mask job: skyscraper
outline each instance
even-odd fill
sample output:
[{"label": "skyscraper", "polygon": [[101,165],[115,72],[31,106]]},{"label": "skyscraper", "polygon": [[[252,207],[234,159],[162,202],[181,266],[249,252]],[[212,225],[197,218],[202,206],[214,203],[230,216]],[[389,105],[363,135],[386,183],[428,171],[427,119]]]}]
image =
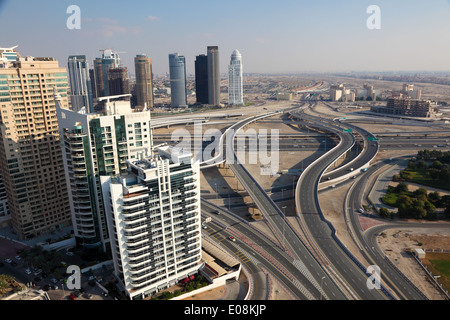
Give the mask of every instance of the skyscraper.
[{"label": "skyscraper", "polygon": [[210,105],[219,106],[220,104],[220,62],[219,51],[218,46],[208,46],[207,49],[208,76],[208,89],[209,103]]},{"label": "skyscraper", "polygon": [[136,95],[136,100],[137,106],[144,107],[146,104],[148,108],[153,108],[154,105],[153,90],[152,60],[145,55],[137,55],[135,58],[135,67],[136,83],[135,87]]},{"label": "skyscraper", "polygon": [[86,59],[86,55],[77,55],[75,56],[69,56],[68,61],[68,69],[70,89],[70,95],[72,107],[73,111],[79,111],[83,107],[84,107],[91,112],[93,111],[93,107],[92,88],[89,71],[89,65]]},{"label": "skyscraper", "polygon": [[101,177],[102,185],[109,231],[111,235],[111,249],[116,275],[129,298],[135,300],[142,299],[152,294],[175,284],[186,277],[196,274],[201,266],[201,219],[199,177],[199,163],[193,161],[192,155],[179,149],[168,146],[156,150],[157,155],[128,162],[128,174],[113,177]]},{"label": "skyscraper", "polygon": [[53,58],[40,58],[28,57],[20,58],[18,54],[15,61],[8,61],[0,71],[0,170],[7,197],[12,226],[14,230],[21,239],[49,233],[58,228],[71,225],[69,200],[64,171],[64,164],[61,149],[54,97],[54,92],[59,95],[63,106],[68,109],[68,85],[66,68],[61,68]]},{"label": "skyscraper", "polygon": [[129,101],[122,100],[112,102],[106,101],[105,112],[88,114],[71,111],[57,107],[57,111],[61,138],[65,147],[63,153],[68,184],[70,204],[75,237],[79,246],[85,247],[85,253],[94,255],[100,251],[109,250],[109,236],[107,226],[103,199],[100,187],[100,176],[113,176],[126,172],[126,160],[138,159],[139,154],[147,152],[152,146],[152,139],[150,127],[150,111],[144,112],[133,112]]},{"label": "skyscraper", "polygon": [[93,70],[94,78],[91,78],[91,81],[94,82],[95,91],[93,91],[93,96],[97,98],[108,96],[110,96],[110,87],[108,81],[108,70],[118,68],[120,67],[120,59],[118,54],[114,52],[110,49],[103,49],[102,57],[94,59],[94,65]]},{"label": "skyscraper", "polygon": [[[109,90],[109,95],[112,96],[130,94],[129,75],[127,68],[122,67],[120,68],[112,68],[108,69],[107,73]],[[127,97],[124,99],[128,100],[131,98]]]},{"label": "skyscraper", "polygon": [[103,87],[104,91],[102,96],[111,96],[110,91],[110,87],[108,83],[109,78],[108,77],[108,70],[111,69],[119,68],[120,66],[120,59],[117,53],[114,52],[110,49],[104,49],[103,52],[101,60],[102,69]]},{"label": "skyscraper", "polygon": [[229,82],[228,89],[229,105],[244,105],[243,96],[243,72],[242,57],[238,50],[234,50],[231,56],[231,59],[229,67],[229,73],[228,78]]},{"label": "skyscraper", "polygon": [[187,99],[186,76],[186,71],[185,56],[179,56],[178,53],[174,53],[169,55],[169,67],[171,90],[171,106],[176,108],[179,107],[187,107]]},{"label": "skyscraper", "polygon": [[203,54],[196,57],[195,66],[195,71],[196,93],[196,100],[198,104],[209,104],[208,87],[208,61],[206,55]]},{"label": "skyscraper", "polygon": [[93,97],[98,98],[105,96],[104,93],[103,69],[102,64],[102,59],[97,57],[94,61],[94,65],[93,70],[94,78],[91,78],[91,82],[95,83],[95,91],[93,91]]}]

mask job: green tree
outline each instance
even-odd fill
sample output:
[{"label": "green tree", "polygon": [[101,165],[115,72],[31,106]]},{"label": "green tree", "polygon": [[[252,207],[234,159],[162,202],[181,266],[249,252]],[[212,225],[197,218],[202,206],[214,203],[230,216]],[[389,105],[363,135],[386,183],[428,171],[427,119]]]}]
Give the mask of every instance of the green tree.
[{"label": "green tree", "polygon": [[416,197],[423,196],[423,195],[427,198],[428,193],[426,189],[424,188],[418,188],[418,189],[413,192],[413,193]]},{"label": "green tree", "polygon": [[428,195],[428,197],[429,201],[430,201],[436,205],[438,202],[439,204],[442,198],[439,192],[435,191],[434,192],[430,192]]},{"label": "green tree", "polygon": [[397,191],[395,192],[400,193],[408,192],[408,185],[406,183],[402,182],[401,182],[397,185],[396,190]]},{"label": "green tree", "polygon": [[425,208],[425,202],[421,200],[414,199],[409,211],[410,211],[410,216],[416,219],[422,219],[426,217],[427,215],[427,211]]},{"label": "green tree", "polygon": [[383,207],[382,207],[379,212],[380,216],[384,218],[390,217],[389,216],[390,212],[389,211],[387,208]]},{"label": "green tree", "polygon": [[4,294],[6,291],[15,281],[14,277],[7,275],[1,274],[0,277],[0,294]]}]

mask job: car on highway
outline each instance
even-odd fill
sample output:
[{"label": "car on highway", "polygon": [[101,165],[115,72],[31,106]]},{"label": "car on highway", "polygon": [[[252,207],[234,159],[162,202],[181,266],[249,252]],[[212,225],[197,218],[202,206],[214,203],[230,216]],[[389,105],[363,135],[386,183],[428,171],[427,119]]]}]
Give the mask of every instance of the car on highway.
[{"label": "car on highway", "polygon": [[213,211],[212,213],[218,215],[220,215],[220,212],[216,210],[217,211]]},{"label": "car on highway", "polygon": [[237,240],[232,236],[230,236],[229,239],[230,241],[234,242]]}]

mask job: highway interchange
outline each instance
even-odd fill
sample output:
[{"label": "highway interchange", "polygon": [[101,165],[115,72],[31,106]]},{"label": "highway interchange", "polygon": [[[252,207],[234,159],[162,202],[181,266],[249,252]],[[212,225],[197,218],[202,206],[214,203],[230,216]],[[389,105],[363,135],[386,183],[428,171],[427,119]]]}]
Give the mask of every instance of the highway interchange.
[{"label": "highway interchange", "polygon": [[[238,160],[236,154],[226,154],[226,160],[234,159],[229,166],[261,212],[277,239],[272,239],[262,233],[249,223],[231,212],[202,199],[202,208],[203,218],[210,218],[208,229],[204,231],[204,235],[217,241],[232,254],[239,258],[252,279],[252,300],[265,300],[269,295],[265,274],[272,274],[293,299],[304,300],[317,300],[321,299],[342,300],[350,299],[365,300],[387,300],[391,299],[426,300],[426,296],[403,275],[384,255],[377,247],[375,231],[363,233],[356,218],[356,210],[361,207],[361,201],[368,177],[386,163],[380,162],[370,166],[381,145],[386,148],[398,146],[403,149],[410,148],[416,150],[420,147],[443,145],[448,143],[448,136],[416,139],[408,136],[397,138],[391,145],[388,137],[375,141],[368,141],[369,137],[376,138],[373,134],[357,126],[338,119],[333,120],[307,115],[304,111],[314,105],[303,104],[297,107],[283,110],[282,114],[287,115],[292,123],[319,131],[306,138],[309,143],[302,143],[302,150],[315,150],[322,146],[327,152],[304,170],[298,181],[295,193],[296,209],[303,228],[307,231],[307,239],[302,239],[288,221],[279,207],[268,195]],[[338,179],[342,176],[349,175],[349,167],[357,169],[351,192],[346,200],[347,209],[354,236],[365,259],[378,266],[383,270],[382,286],[380,290],[370,289],[366,283],[371,275],[363,264],[356,259],[337,238],[334,233],[334,227],[323,217],[318,199],[318,183]],[[364,146],[348,162],[325,175],[325,171],[337,160],[358,145]],[[234,135],[241,129],[257,120],[273,116],[279,113],[267,113],[266,116],[255,116],[239,121],[233,121]],[[280,139],[280,151],[293,150],[296,143],[302,142],[305,137],[291,136]],[[234,138],[225,140],[230,146],[221,145],[220,152],[225,153],[229,150],[235,151]],[[160,142],[168,141],[168,136],[161,135]],[[363,167],[369,168],[363,175],[359,170]],[[327,147],[323,146],[324,136],[327,140]],[[211,167],[210,163],[202,169]],[[232,235],[235,241],[229,240]]]}]

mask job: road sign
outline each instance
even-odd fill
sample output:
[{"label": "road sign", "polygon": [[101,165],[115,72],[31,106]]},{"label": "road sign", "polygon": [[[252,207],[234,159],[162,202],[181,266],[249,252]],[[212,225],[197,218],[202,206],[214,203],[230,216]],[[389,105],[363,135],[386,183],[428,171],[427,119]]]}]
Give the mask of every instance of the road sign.
[{"label": "road sign", "polygon": [[374,137],[370,137],[369,136],[368,141],[379,141],[379,139]]},{"label": "road sign", "polygon": [[343,132],[345,132],[352,133],[353,131],[353,129],[349,128],[351,129],[344,129]]}]

